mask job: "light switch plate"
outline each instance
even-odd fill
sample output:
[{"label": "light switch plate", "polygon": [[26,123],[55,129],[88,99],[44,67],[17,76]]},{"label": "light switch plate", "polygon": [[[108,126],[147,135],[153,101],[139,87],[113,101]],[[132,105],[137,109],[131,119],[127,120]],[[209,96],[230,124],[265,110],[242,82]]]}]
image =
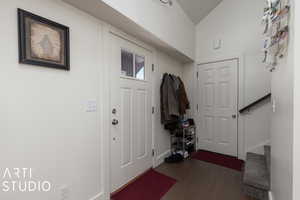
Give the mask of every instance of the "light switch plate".
[{"label": "light switch plate", "polygon": [[213,43],[213,49],[217,50],[218,49],[222,48],[221,47],[222,42],[221,39],[215,39]]},{"label": "light switch plate", "polygon": [[275,99],[272,99],[272,110],[274,114],[276,111],[276,103]]},{"label": "light switch plate", "polygon": [[97,110],[97,100],[93,99],[89,100],[86,102],[86,112],[96,112]]}]

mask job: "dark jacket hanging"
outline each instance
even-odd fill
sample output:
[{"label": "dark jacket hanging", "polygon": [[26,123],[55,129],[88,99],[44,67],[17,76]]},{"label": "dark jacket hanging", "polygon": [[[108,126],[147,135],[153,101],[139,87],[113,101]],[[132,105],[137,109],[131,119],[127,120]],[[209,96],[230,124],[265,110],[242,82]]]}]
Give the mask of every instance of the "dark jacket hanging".
[{"label": "dark jacket hanging", "polygon": [[163,77],[162,83],[160,88],[161,106],[161,122],[164,124],[173,123],[171,122],[177,121],[179,117],[184,115],[186,113],[186,109],[189,109],[189,104],[183,82],[182,81],[179,77],[165,73]]},{"label": "dark jacket hanging", "polygon": [[186,110],[189,109],[190,109],[190,105],[186,92],[184,84],[182,80],[178,77],[178,78],[180,82],[178,95],[179,101],[179,111],[180,115],[182,115],[186,114]]},{"label": "dark jacket hanging", "polygon": [[161,105],[161,121],[164,125],[165,124],[171,121],[174,121],[175,117],[175,116],[179,116],[179,112],[178,108],[179,106],[175,89],[174,88],[172,77],[168,74],[164,74],[162,82],[160,89]]}]

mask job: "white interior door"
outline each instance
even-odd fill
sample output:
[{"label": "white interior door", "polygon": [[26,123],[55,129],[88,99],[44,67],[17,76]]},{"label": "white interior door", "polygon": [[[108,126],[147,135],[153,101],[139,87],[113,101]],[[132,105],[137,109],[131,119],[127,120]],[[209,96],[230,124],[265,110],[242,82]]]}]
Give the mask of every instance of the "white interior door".
[{"label": "white interior door", "polygon": [[199,102],[201,106],[200,113],[200,126],[199,145],[200,149],[206,150],[232,156],[237,156],[238,133],[237,128],[238,121],[237,117],[238,89],[238,64],[236,59],[228,61],[199,65],[199,83],[200,95]]},{"label": "white interior door", "polygon": [[152,167],[152,117],[151,109],[152,105],[151,100],[151,72],[152,56],[151,52],[145,49],[119,37],[111,34],[112,43],[111,54],[111,89],[110,93],[111,101],[111,118],[112,122],[111,129],[111,192],[115,191],[148,169]]}]

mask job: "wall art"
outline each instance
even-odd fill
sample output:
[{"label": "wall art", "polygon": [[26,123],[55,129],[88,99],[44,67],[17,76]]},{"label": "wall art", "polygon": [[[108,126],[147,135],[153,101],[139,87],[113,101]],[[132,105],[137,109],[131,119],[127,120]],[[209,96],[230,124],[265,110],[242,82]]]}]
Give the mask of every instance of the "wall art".
[{"label": "wall art", "polygon": [[69,28],[65,26],[44,18],[31,13],[21,9],[18,9],[19,40],[19,62],[22,63],[65,70],[70,70],[69,33]]}]

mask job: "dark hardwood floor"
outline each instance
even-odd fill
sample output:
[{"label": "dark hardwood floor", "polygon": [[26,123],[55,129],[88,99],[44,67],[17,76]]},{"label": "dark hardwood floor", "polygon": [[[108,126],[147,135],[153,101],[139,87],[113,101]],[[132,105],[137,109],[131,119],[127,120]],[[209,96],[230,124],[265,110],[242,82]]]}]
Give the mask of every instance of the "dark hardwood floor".
[{"label": "dark hardwood floor", "polygon": [[156,169],[157,171],[174,178],[178,180],[178,181],[168,192],[161,200],[255,200],[250,198],[243,195],[242,190],[242,184],[241,182],[242,176],[241,172],[197,160],[190,159],[181,163],[175,164],[168,164],[164,163]]}]

